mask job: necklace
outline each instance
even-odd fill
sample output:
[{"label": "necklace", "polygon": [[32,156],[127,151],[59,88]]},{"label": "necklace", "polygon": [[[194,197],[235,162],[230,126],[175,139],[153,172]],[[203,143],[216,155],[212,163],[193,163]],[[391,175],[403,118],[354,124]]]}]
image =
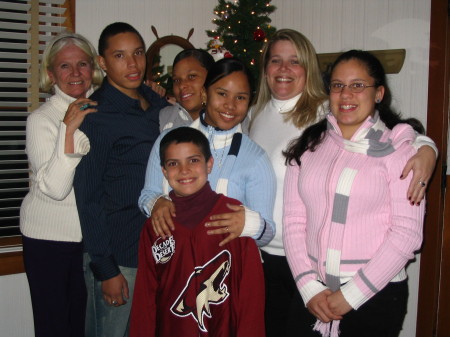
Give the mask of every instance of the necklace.
[{"label": "necklace", "polygon": [[283,109],[289,102],[289,100],[285,101],[282,103],[284,104],[278,105],[274,100],[273,103],[275,107],[278,111],[278,113],[281,113]]},{"label": "necklace", "polygon": [[[214,158],[218,158],[219,157],[218,152],[215,145],[215,141],[213,133],[213,127],[208,126],[208,132],[210,136],[210,142],[211,142],[213,146]],[[220,169],[222,166],[226,145],[227,147],[228,134],[225,135],[224,145],[222,148],[222,150],[220,158],[218,162],[218,168]]]}]

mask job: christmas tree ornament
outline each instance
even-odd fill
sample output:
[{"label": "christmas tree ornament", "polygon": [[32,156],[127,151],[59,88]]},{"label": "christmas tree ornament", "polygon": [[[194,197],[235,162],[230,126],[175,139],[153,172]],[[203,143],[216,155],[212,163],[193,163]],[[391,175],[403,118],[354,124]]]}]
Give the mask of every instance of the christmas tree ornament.
[{"label": "christmas tree ornament", "polygon": [[220,36],[215,36],[208,44],[209,50],[207,52],[211,54],[215,61],[217,61],[223,58],[228,58],[233,56],[227,49],[223,47],[223,40]]},{"label": "christmas tree ornament", "polygon": [[221,12],[221,16],[222,20],[227,20],[229,17],[229,12],[226,10],[222,11]]},{"label": "christmas tree ornament", "polygon": [[259,28],[258,28],[254,31],[253,36],[254,40],[257,41],[263,41],[265,39],[266,35],[266,34],[263,29]]}]

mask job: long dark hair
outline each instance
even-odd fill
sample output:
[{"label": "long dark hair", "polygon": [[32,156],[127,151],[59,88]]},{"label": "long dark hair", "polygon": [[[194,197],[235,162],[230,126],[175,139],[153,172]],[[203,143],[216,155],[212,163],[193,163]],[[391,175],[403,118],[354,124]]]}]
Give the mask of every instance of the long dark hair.
[{"label": "long dark hair", "polygon": [[[375,109],[378,110],[380,118],[390,130],[400,123],[409,123],[418,133],[424,133],[423,125],[416,118],[401,119],[400,114],[391,108],[391,104],[392,98],[390,90],[388,86],[384,69],[380,61],[374,55],[369,52],[361,50],[350,50],[340,55],[333,64],[330,70],[330,77],[336,66],[343,62],[351,60],[357,60],[365,67],[370,77],[374,79],[374,86],[377,88],[382,86],[386,89],[382,100],[375,103]],[[300,158],[304,152],[309,150],[314,152],[317,147],[323,141],[327,127],[327,120],[325,119],[307,128],[299,138],[292,141],[283,153],[286,158],[286,164],[290,163],[293,159],[299,166],[301,163]]]},{"label": "long dark hair", "polygon": [[215,62],[209,70],[204,85],[206,90],[212,85],[218,81],[234,72],[242,71],[246,75],[250,89],[250,95],[253,91],[252,84],[252,75],[248,69],[243,62],[236,58],[224,58],[216,62]]}]

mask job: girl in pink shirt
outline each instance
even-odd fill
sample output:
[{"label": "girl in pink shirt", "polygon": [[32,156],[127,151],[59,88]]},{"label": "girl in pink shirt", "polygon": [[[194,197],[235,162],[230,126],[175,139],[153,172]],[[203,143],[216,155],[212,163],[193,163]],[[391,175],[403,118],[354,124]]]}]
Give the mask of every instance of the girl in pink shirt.
[{"label": "girl in pink shirt", "polygon": [[[412,127],[405,123],[390,109],[384,70],[377,58],[367,52],[352,50],[341,55],[332,66],[330,86],[330,111],[326,119],[307,129],[300,138],[292,143],[285,153],[288,166],[284,186],[284,224],[283,240],[288,261],[302,299],[308,310],[299,322],[298,336],[339,336],[377,337],[398,336],[406,311],[407,291],[405,266],[421,246],[424,209],[424,202],[413,206],[406,197],[410,178],[402,180],[398,174],[416,150],[412,145],[416,135]],[[424,188],[426,183],[421,181],[420,185]]]}]

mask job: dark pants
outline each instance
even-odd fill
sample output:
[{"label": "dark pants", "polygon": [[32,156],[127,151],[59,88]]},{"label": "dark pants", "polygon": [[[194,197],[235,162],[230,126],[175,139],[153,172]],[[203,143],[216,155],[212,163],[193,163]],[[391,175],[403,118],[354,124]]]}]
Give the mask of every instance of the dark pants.
[{"label": "dark pants", "polygon": [[28,238],[23,236],[23,253],[25,269],[29,284],[33,309],[35,332],[35,337],[84,337],[86,303],[86,290],[83,269],[83,243],[64,242],[41,240]]},{"label": "dark pants", "polygon": [[292,302],[300,300],[294,295],[298,292],[292,274],[285,256],[272,255],[262,251],[262,254],[265,279],[266,293],[265,322],[266,326],[266,337],[284,337],[288,335],[288,322],[291,316],[297,317],[299,313],[299,305]]},{"label": "dark pants", "polygon": [[[407,280],[400,282],[392,282],[370,299],[357,310],[352,310],[344,316],[339,325],[340,333],[339,337],[397,337],[402,329],[403,322],[407,309],[408,291]],[[294,337],[321,337],[321,333],[311,330],[317,320],[307,309],[304,305],[299,293],[297,291],[295,303],[299,305],[296,310],[301,311],[300,316],[296,319],[290,319],[288,324],[289,336]]]}]

